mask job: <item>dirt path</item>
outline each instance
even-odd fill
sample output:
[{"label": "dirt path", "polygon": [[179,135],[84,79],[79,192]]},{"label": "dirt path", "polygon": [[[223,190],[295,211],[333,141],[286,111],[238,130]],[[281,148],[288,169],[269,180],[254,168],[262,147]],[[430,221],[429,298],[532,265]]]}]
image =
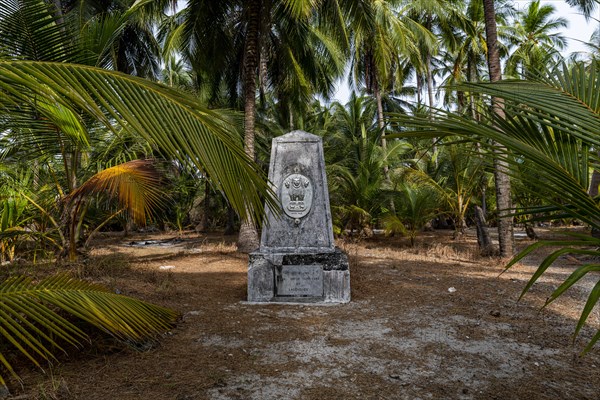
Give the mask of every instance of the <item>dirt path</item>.
[{"label": "dirt path", "polygon": [[591,281],[540,313],[539,308],[556,284],[577,264],[577,260],[565,260],[560,268],[556,268],[519,303],[515,301],[534,268],[524,264],[499,277],[503,264],[498,260],[482,259],[474,255],[472,238],[456,244],[449,239],[450,232],[437,232],[435,237],[421,237],[422,243],[417,249],[406,249],[404,241],[388,239],[343,245],[351,260],[352,303],[339,306],[291,305],[245,305],[247,259],[217,237],[208,239],[191,236],[175,246],[138,249],[124,246],[122,240],[99,243],[95,261],[85,274],[120,291],[182,311],[183,321],[154,348],[140,353],[116,347],[110,342],[100,343],[86,353],[71,357],[45,377],[35,371],[24,373],[26,394],[37,398],[94,399],[514,399],[600,399],[600,347],[584,358],[577,356],[600,324],[600,312],[595,309],[589,326],[574,345],[570,338]]}]

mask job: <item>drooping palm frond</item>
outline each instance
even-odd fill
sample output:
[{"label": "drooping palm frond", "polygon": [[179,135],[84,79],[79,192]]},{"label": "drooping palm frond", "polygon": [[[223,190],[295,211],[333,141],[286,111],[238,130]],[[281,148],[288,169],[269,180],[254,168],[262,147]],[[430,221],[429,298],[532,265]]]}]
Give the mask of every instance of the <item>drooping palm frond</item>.
[{"label": "drooping palm frond", "polygon": [[584,16],[588,19],[592,15],[594,10],[596,10],[600,2],[597,0],[566,0],[566,3],[573,7],[575,7],[582,12]]},{"label": "drooping palm frond", "polygon": [[[600,229],[600,204],[588,192],[590,170],[598,167],[592,152],[600,148],[600,61],[596,60],[588,64],[562,65],[533,81],[509,81],[460,85],[466,90],[502,99],[506,115],[504,120],[491,115],[483,115],[483,121],[477,121],[438,110],[435,121],[397,116],[396,120],[410,125],[415,129],[398,136],[423,136],[440,137],[450,135],[459,135],[487,143],[494,142],[499,144],[495,150],[505,149],[498,156],[509,164],[513,178],[523,181],[522,187],[552,206],[543,208],[536,206],[524,211],[531,213],[547,210],[560,212],[554,215],[546,214],[545,219],[569,217],[581,220],[596,229]],[[544,241],[536,243],[525,249],[510,262],[507,269],[535,250],[550,246],[561,247],[544,259],[524,289],[523,295],[543,273],[562,255],[570,254],[600,257],[600,240],[589,235],[571,234],[570,238],[558,241]],[[586,263],[575,271],[550,296],[547,303],[552,302],[583,277],[600,269],[596,263]],[[600,297],[600,281],[591,291],[575,331],[577,336]],[[587,352],[600,338],[600,329],[585,348]]]},{"label": "drooping palm frond", "polygon": [[[521,299],[526,293],[559,257],[570,255],[577,256],[584,256],[589,258],[596,259],[600,256],[600,239],[588,235],[584,235],[570,232],[563,232],[567,236],[562,240],[553,240],[539,241],[527,247],[511,260],[505,269],[508,269],[532,253],[543,248],[556,248],[558,245],[560,248],[551,252],[540,264],[535,272],[527,283],[520,296]],[[545,307],[554,301],[575,284],[579,282],[585,275],[591,272],[600,272],[600,264],[596,263],[586,263],[574,270],[571,274],[559,287],[555,289],[547,299],[544,306]],[[600,280],[598,280],[590,292],[586,303],[583,308],[573,335],[575,339],[587,321],[590,314],[600,299]],[[600,339],[600,328],[592,338],[583,351],[588,352]]]},{"label": "drooping palm frond", "polygon": [[571,65],[562,64],[546,76],[541,76],[534,80],[528,81],[503,81],[492,84],[486,83],[460,85],[473,91],[505,99],[507,106],[516,106],[515,115],[520,115],[530,121],[548,126],[561,131],[568,135],[596,146],[600,146],[600,137],[597,133],[600,125],[600,60],[594,60],[588,67],[582,63]]},{"label": "drooping palm frond", "polygon": [[[118,134],[121,128],[139,135],[150,142],[167,157],[172,158],[207,173],[224,194],[241,217],[260,222],[263,210],[261,199],[265,196],[268,206],[277,207],[263,176],[243,152],[240,136],[236,129],[238,122],[236,114],[222,110],[209,110],[200,106],[192,96],[153,82],[112,71],[91,67],[61,63],[18,61],[0,61],[0,96],[7,102],[35,107],[37,99],[43,99],[48,103],[56,103],[72,111],[73,115],[86,114]],[[11,111],[3,108],[0,113]],[[19,119],[22,123],[26,124],[26,119]]]},{"label": "drooping palm frond", "polygon": [[[565,66],[555,70],[548,76],[536,82],[526,81],[505,81],[493,83],[464,84],[460,86],[466,90],[505,99],[506,119],[500,119],[493,115],[482,115],[482,121],[475,121],[438,109],[435,125],[423,117],[412,118],[397,116],[399,120],[417,129],[403,133],[399,136],[424,136],[439,137],[453,135],[467,136],[474,140],[489,139],[510,150],[499,157],[513,165],[512,173],[515,178],[524,180],[534,193],[543,194],[550,204],[593,226],[599,224],[595,217],[599,206],[588,194],[590,160],[589,155],[590,147],[600,148],[600,62],[593,62],[586,73],[584,66],[578,65],[570,69]],[[524,174],[522,170],[529,170],[536,173]],[[523,159],[529,161],[525,165]]]},{"label": "drooping palm frond", "polygon": [[[84,321],[121,340],[140,342],[148,339],[170,328],[177,318],[177,313],[168,309],[114,293],[103,287],[73,278],[65,274],[52,276],[36,283],[30,277],[18,276],[12,277],[0,283],[0,337],[35,365],[40,366],[39,359],[52,360],[57,349],[64,352],[64,345],[80,346],[82,341],[89,340],[86,334],[79,328],[56,312],[56,307]],[[6,356],[0,353],[0,364],[13,376],[17,376]],[[0,373],[0,384],[4,385],[4,381]]]}]

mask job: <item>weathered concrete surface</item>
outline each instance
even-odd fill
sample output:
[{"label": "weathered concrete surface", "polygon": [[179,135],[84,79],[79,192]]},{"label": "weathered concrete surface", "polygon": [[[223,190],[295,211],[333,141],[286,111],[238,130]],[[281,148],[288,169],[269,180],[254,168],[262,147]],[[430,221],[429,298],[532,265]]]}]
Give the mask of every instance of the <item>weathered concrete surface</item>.
[{"label": "weathered concrete surface", "polygon": [[275,215],[266,207],[266,218],[258,251],[250,254],[248,273],[248,302],[319,302],[344,303],[350,301],[350,276],[347,256],[334,246],[334,242],[322,142],[320,137],[301,131],[294,131],[273,140],[269,174],[269,180],[281,203],[283,214]]},{"label": "weathered concrete surface", "polygon": [[[345,303],[350,301],[350,273],[347,255],[336,247],[333,252],[308,254],[294,253],[290,254],[282,253],[266,253],[256,252],[250,254],[248,274],[248,302],[254,302],[276,301],[283,302],[310,302]],[[290,281],[291,273],[286,274],[286,270],[293,270],[295,278],[306,277],[301,280]],[[320,278],[316,277],[314,271],[317,267],[320,272]]]},{"label": "weathered concrete surface", "polygon": [[266,224],[262,232],[260,248],[259,252],[293,252],[297,253],[334,252],[334,243],[322,143],[320,137],[301,131],[295,131],[273,139],[269,173],[269,179],[282,204],[283,214],[279,217],[273,214],[270,209],[266,209]]}]

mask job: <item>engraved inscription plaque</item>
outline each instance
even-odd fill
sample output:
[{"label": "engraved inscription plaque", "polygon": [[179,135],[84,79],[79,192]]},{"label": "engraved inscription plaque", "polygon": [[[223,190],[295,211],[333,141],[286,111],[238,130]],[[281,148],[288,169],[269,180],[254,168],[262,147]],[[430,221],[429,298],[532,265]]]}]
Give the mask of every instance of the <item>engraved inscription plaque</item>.
[{"label": "engraved inscription plaque", "polygon": [[298,296],[319,297],[323,296],[323,267],[320,265],[282,265],[281,272],[277,277],[276,282],[276,290],[278,296]]},{"label": "engraved inscription plaque", "polygon": [[283,181],[281,196],[281,199],[284,212],[289,216],[293,218],[302,218],[308,214],[312,206],[313,188],[310,179],[303,175],[298,173],[294,173],[286,177]]}]

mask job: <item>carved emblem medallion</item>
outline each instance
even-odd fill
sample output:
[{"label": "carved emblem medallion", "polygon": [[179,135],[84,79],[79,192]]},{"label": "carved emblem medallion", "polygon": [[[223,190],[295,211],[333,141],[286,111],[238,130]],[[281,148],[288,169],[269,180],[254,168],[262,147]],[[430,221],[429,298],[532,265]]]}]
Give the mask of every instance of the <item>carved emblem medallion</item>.
[{"label": "carved emblem medallion", "polygon": [[305,176],[301,174],[295,173],[288,176],[283,180],[281,194],[281,199],[284,212],[290,217],[297,219],[306,216],[310,210],[312,204],[313,190],[311,181]]}]

